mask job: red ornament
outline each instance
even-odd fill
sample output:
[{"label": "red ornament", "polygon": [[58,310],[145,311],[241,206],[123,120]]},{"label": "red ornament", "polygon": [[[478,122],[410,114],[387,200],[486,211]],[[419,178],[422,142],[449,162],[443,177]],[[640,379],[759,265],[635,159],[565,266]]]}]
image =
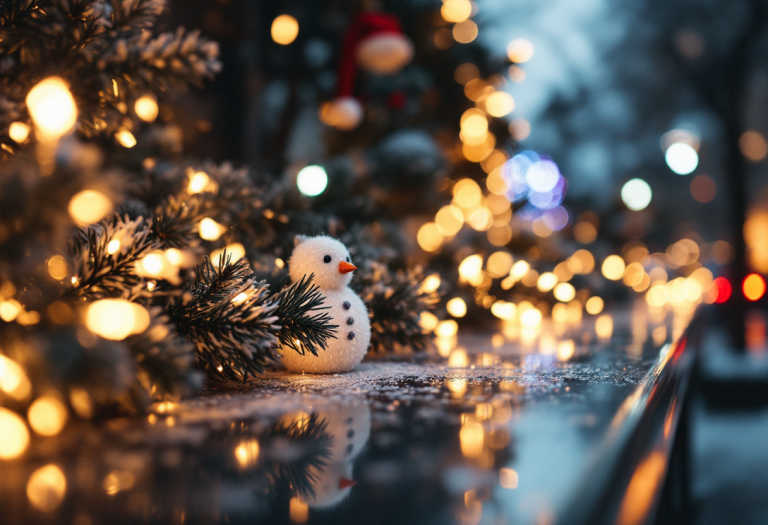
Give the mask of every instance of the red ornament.
[{"label": "red ornament", "polygon": [[[388,75],[396,73],[412,60],[413,54],[413,44],[403,33],[400,21],[396,16],[387,13],[375,12],[365,12],[356,16],[351,23],[344,38],[341,61],[337,78],[337,98],[329,106],[330,111],[344,115],[339,120],[343,125],[333,125],[340,129],[350,130],[358,126],[363,116],[362,107],[355,107],[354,91],[358,65],[375,74]],[[394,98],[392,107],[397,109],[405,103],[405,96]]]}]

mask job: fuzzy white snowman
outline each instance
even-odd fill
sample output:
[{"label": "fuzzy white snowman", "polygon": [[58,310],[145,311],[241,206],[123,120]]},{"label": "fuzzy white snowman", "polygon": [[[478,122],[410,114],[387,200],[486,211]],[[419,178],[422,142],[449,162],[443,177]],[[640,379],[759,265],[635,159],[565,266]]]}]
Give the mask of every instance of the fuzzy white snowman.
[{"label": "fuzzy white snowman", "polygon": [[320,350],[316,356],[307,351],[302,355],[290,348],[281,348],[282,363],[289,371],[314,374],[345,372],[350,370],[360,363],[367,351],[370,342],[371,330],[367,309],[357,294],[348,286],[352,278],[352,272],[357,269],[351,262],[349,251],[341,242],[328,236],[297,237],[294,250],[289,262],[290,276],[293,282],[299,282],[302,277],[314,274],[313,283],[317,285],[324,297],[323,303],[331,317],[330,323],[338,326],[335,338],[329,338],[326,350]]}]

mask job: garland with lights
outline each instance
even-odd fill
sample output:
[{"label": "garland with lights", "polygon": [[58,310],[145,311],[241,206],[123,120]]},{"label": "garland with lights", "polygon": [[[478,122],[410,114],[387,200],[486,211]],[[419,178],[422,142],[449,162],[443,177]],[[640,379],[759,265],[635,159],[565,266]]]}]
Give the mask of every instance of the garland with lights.
[{"label": "garland with lights", "polygon": [[[69,410],[81,418],[144,409],[152,400],[176,398],[200,389],[203,378],[245,381],[280,361],[278,347],[315,354],[324,350],[336,331],[311,276],[289,286],[282,247],[297,233],[321,233],[331,220],[312,211],[294,187],[228,163],[188,165],[156,160],[137,171],[125,163],[105,163],[105,149],[133,147],[141,127],[158,116],[158,97],[168,97],[213,76],[220,68],[216,44],[193,32],[178,31],[154,36],[151,30],[164,4],[157,0],[68,1],[18,0],[0,5],[0,149],[0,320],[0,386],[9,408],[19,410],[42,403],[53,407],[62,426]],[[379,280],[366,279],[359,286],[372,311],[393,310],[377,328],[376,348],[407,347],[412,336],[414,348],[423,348],[426,340],[418,325],[421,310],[434,308],[436,293],[419,291],[424,277],[418,272],[392,274],[383,266],[377,269]],[[98,136],[113,137],[114,145],[83,141]],[[360,240],[357,250],[376,250]]]}]

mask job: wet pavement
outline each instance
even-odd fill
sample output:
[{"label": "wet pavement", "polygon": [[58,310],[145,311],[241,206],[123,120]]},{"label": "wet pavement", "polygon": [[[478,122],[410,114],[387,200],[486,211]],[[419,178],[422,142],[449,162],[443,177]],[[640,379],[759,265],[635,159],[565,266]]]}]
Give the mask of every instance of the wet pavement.
[{"label": "wet pavement", "polygon": [[346,375],[316,376],[275,372],[244,385],[216,385],[195,399],[155,405],[149,417],[108,421],[97,427],[88,423],[70,424],[60,436],[35,441],[23,459],[4,464],[0,483],[1,523],[71,523],[77,525],[136,523],[184,523],[549,524],[558,519],[576,491],[590,482],[587,468],[598,455],[621,405],[635,391],[666,341],[649,336],[658,326],[647,322],[641,330],[629,315],[616,319],[611,340],[551,346],[541,337],[535,345],[488,336],[463,337],[429,354],[406,358],[372,359]]}]

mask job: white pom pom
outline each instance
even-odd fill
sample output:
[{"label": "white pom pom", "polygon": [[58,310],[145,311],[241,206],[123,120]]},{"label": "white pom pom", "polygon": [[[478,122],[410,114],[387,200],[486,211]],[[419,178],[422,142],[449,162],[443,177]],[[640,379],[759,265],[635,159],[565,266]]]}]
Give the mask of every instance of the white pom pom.
[{"label": "white pom pom", "polygon": [[321,120],[326,124],[343,131],[348,131],[357,128],[363,119],[363,108],[359,101],[352,97],[341,97],[323,106],[320,113]]},{"label": "white pom pom", "polygon": [[411,61],[414,52],[412,42],[402,34],[394,33],[379,33],[364,39],[358,46],[356,57],[357,63],[362,67],[373,73],[381,75],[390,75],[398,72]]}]

